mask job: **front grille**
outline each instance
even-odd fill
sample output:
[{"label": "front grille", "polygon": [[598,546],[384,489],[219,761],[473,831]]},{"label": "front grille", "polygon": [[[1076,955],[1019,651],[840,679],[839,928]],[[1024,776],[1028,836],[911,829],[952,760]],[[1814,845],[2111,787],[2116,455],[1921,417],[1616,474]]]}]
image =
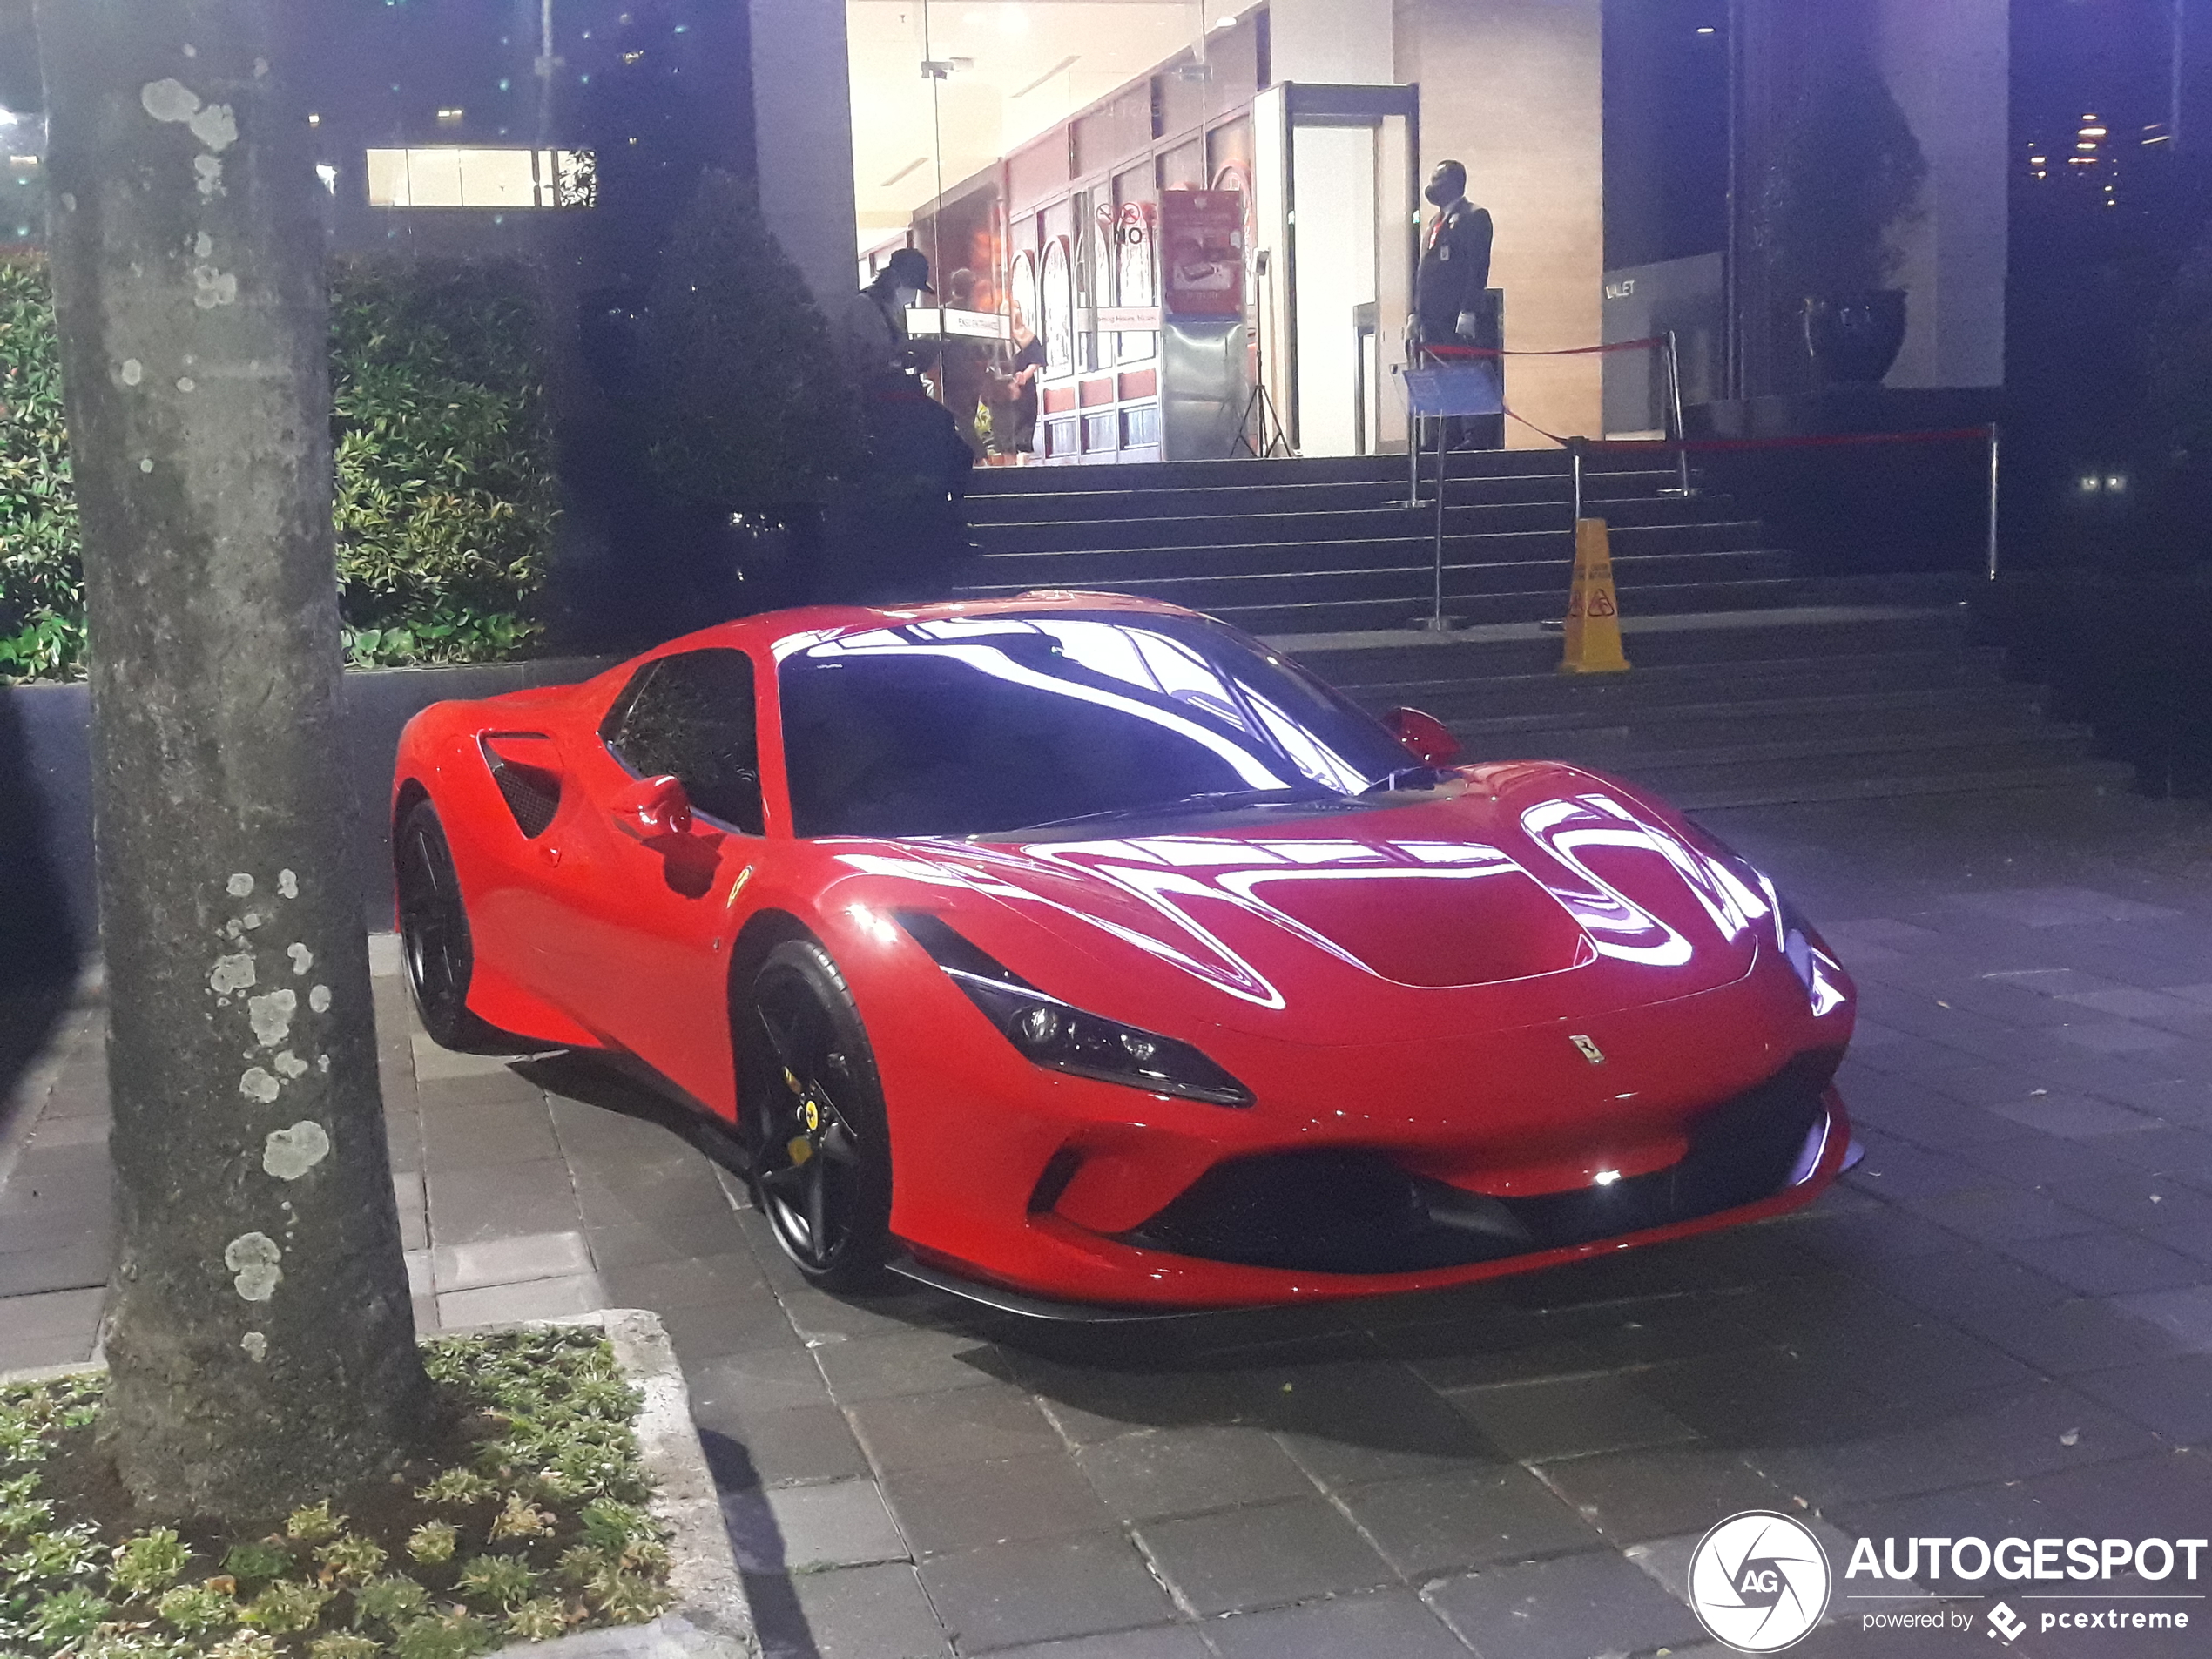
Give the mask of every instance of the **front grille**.
[{"label": "front grille", "polygon": [[1414,1272],[1503,1259],[1653,1229],[1750,1204],[1774,1193],[1787,1183],[1823,1116],[1822,1098],[1842,1057],[1837,1049],[1801,1055],[1770,1079],[1712,1108],[1696,1122],[1686,1156],[1666,1169],[1597,1187],[1521,1198],[1484,1197],[1408,1173],[1381,1152],[1351,1150],[1271,1154],[1221,1163],[1122,1241],[1136,1246],[1244,1265],[1347,1274]]}]

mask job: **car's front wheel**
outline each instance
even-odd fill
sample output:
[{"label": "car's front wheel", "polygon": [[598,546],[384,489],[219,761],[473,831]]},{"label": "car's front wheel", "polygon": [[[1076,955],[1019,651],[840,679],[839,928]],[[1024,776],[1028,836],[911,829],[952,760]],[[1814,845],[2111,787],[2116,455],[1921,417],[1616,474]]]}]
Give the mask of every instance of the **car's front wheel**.
[{"label": "car's front wheel", "polygon": [[745,1060],[745,1097],[757,1196],[779,1245],[809,1282],[827,1291],[859,1291],[877,1281],[889,1249],[892,1171],[887,1122],[873,1055],[849,989],[828,953],[809,940],[793,940],[777,946],[762,963],[739,1015],[738,1049]]}]

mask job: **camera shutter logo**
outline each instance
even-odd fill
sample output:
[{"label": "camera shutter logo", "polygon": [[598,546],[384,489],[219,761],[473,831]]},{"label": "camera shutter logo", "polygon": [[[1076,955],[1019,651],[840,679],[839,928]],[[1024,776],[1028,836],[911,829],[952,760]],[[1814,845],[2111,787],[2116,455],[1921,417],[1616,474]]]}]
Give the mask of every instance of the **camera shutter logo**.
[{"label": "camera shutter logo", "polygon": [[1704,1534],[1691,1558],[1687,1587],[1691,1607],[1708,1632],[1723,1644],[1741,1653],[1768,1654],[1785,1649],[1810,1633],[1825,1614],[1832,1586],[1831,1571],[1822,1545],[1808,1527],[1791,1517],[1772,1512],[1750,1511],[1726,1519]]}]

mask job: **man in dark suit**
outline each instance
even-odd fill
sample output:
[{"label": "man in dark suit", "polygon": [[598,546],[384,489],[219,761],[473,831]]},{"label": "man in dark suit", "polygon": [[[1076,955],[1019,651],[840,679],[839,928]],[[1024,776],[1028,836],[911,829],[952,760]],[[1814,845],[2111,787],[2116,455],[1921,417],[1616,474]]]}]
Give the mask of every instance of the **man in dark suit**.
[{"label": "man in dark suit", "polygon": [[[1447,159],[1437,165],[1423,194],[1439,210],[1426,233],[1416,281],[1417,343],[1424,347],[1473,346],[1497,349],[1502,343],[1496,315],[1487,293],[1494,228],[1490,213],[1467,199],[1467,174],[1463,163]],[[1445,439],[1448,448],[1502,448],[1502,415],[1446,419]]]}]

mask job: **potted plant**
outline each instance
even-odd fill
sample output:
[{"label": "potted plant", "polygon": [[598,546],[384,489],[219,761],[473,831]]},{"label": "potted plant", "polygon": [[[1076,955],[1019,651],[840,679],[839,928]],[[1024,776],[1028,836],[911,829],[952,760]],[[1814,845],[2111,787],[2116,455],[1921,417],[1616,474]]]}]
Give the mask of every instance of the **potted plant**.
[{"label": "potted plant", "polygon": [[1919,217],[1927,164],[1909,123],[1872,61],[1855,54],[1824,70],[1803,89],[1782,129],[1759,201],[1758,237],[1779,299],[1800,300],[1806,345],[1824,384],[1868,384],[1881,381],[1900,350],[1905,329],[1905,293],[1892,285],[1903,257],[1894,233]]},{"label": "potted plant", "polygon": [[773,239],[751,187],[728,173],[709,170],[672,236],[643,316],[639,415],[649,473],[685,528],[694,624],[791,603],[805,591],[807,562],[818,553],[823,504],[853,444],[852,410],[825,321],[797,268]]}]

